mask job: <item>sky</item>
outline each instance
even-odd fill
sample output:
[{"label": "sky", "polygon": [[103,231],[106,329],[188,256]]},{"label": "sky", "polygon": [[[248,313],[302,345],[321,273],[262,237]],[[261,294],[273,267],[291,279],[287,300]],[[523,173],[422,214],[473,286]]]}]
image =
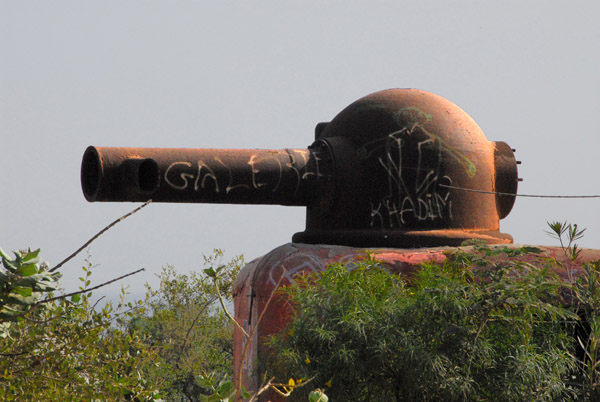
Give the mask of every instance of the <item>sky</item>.
[{"label": "sky", "polygon": [[[132,203],[88,203],[82,195],[79,178],[81,158],[87,146],[186,147],[193,148],[304,148],[312,143],[316,123],[328,121],[350,103],[370,93],[389,88],[417,88],[443,96],[460,106],[478,123],[490,141],[504,141],[516,149],[520,175],[519,194],[600,195],[597,158],[600,108],[599,1],[295,1],[79,1],[0,1],[0,247],[6,251],[38,247],[51,266],[62,260],[106,225],[139,205]],[[86,254],[96,266],[92,277],[95,284],[143,267],[147,270],[123,281],[134,298],[141,296],[146,282],[156,285],[156,274],[168,263],[181,272],[203,269],[203,257],[216,248],[225,250],[226,259],[242,253],[248,262],[291,240],[291,236],[305,228],[305,209],[300,207],[154,203],[113,228],[62,269],[65,290],[76,290]],[[545,232],[547,221],[565,220],[588,228],[580,245],[597,249],[600,238],[600,199],[561,200],[518,197],[510,215],[500,222],[502,232],[510,233],[518,244],[557,245]],[[120,291],[118,283],[99,291],[111,297]]]}]

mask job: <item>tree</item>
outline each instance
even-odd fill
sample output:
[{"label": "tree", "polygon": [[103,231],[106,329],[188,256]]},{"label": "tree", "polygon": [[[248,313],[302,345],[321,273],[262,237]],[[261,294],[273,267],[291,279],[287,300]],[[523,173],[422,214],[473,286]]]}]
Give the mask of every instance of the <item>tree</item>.
[{"label": "tree", "polygon": [[[119,324],[143,311],[145,301],[125,303],[123,288],[120,302],[114,307],[111,301],[99,306],[100,300],[93,302],[90,289],[92,269],[92,264],[88,262],[81,280],[80,292],[66,298],[45,292],[42,299],[39,294],[18,314],[11,315],[0,342],[0,400],[6,401],[133,400],[147,400],[160,398],[157,391],[161,386],[160,382],[149,382],[142,376],[143,370],[157,363],[157,355],[147,347],[138,334],[127,331]],[[22,262],[31,264],[34,260],[29,253],[20,253]],[[44,274],[43,265],[35,265],[39,272],[30,276]],[[14,303],[15,299],[3,299]]]},{"label": "tree", "polygon": [[0,400],[33,400],[37,401],[76,400],[153,400],[161,397],[155,390],[161,388],[161,378],[150,382],[143,377],[142,372],[159,363],[158,356],[149,349],[137,333],[128,331],[125,325],[132,316],[142,314],[149,297],[134,303],[125,301],[125,289],[122,288],[121,299],[115,308],[111,302],[100,305],[101,298],[92,302],[92,291],[141,271],[141,269],[92,287],[90,278],[93,266],[90,262],[83,268],[84,276],[80,277],[82,284],[77,292],[54,294],[59,288],[58,281],[61,275],[57,270],[92,243],[96,239],[112,227],[148,205],[150,200],[109,224],[68,257],[51,269],[39,256],[40,250],[15,251],[13,259],[1,249],[0,288],[0,380]]},{"label": "tree", "polygon": [[[233,345],[233,326],[219,307],[217,291],[210,278],[203,273],[193,272],[186,274],[177,273],[171,266],[164,268],[159,277],[160,281],[159,290],[153,293],[149,311],[145,314],[134,317],[128,324],[129,330],[144,339],[147,347],[156,352],[161,360],[161,365],[148,367],[146,374],[148,380],[161,379],[165,382],[163,397],[170,401],[200,401],[203,395],[211,395],[221,380],[232,377]],[[243,262],[240,256],[225,264],[221,264],[223,252],[216,249],[211,257],[204,257],[205,266],[221,266],[221,290],[227,302],[231,303],[233,283]]]}]

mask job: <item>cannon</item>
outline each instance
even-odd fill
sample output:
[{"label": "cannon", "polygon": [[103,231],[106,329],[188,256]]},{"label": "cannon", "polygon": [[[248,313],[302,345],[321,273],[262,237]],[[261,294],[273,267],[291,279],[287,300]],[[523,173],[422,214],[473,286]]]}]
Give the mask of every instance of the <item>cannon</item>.
[{"label": "cannon", "polygon": [[307,208],[306,229],[292,236],[293,243],[333,244],[357,247],[413,247],[456,246],[468,239],[476,238],[489,243],[511,243],[512,237],[499,231],[499,220],[507,216],[514,204],[518,181],[517,163],[513,149],[505,143],[488,141],[477,123],[455,104],[434,94],[414,89],[391,89],[370,94],[349,105],[329,122],[316,124],[314,142],[305,149],[262,150],[252,149],[193,149],[88,147],[84,154],[81,169],[82,190],[88,201],[122,201],[185,202],[303,206]]}]

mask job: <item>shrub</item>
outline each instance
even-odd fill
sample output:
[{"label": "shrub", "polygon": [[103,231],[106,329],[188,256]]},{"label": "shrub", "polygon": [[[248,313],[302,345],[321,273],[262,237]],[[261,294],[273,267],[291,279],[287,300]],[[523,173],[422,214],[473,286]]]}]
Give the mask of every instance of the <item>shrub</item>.
[{"label": "shrub", "polygon": [[[212,395],[221,382],[233,376],[233,325],[218,306],[219,301],[217,291],[210,277],[202,273],[192,272],[185,274],[179,273],[172,267],[165,267],[159,276],[160,284],[149,303],[150,308],[147,313],[136,316],[129,320],[128,326],[131,332],[143,338],[148,348],[156,352],[162,364],[155,366],[149,366],[145,371],[146,378],[150,381],[164,382],[161,394],[166,401],[183,401],[194,402],[204,400],[205,395]],[[243,257],[237,257],[225,264],[221,265],[223,251],[214,250],[214,255],[203,258],[206,266],[221,266],[221,286],[227,302],[231,303],[233,282],[243,262]]]},{"label": "shrub", "polygon": [[[80,291],[70,297],[55,296],[49,290],[59,285],[54,281],[48,281],[47,271],[29,253],[14,253],[23,263],[40,265],[37,272],[23,278],[45,279],[32,286],[33,293],[25,299],[7,298],[4,310],[14,313],[20,305],[21,313],[9,315],[0,338],[0,400],[7,401],[134,400],[150,400],[159,398],[157,391],[161,386],[160,382],[148,382],[142,374],[146,367],[156,364],[157,355],[145,346],[138,334],[127,331],[119,322],[143,313],[144,301],[129,303],[124,301],[124,289],[119,303],[115,306],[110,302],[102,304],[92,300],[91,282],[92,264],[83,268]],[[21,285],[14,293],[23,292],[25,282],[14,273],[30,273],[26,270],[11,272],[4,259],[4,265],[13,284],[17,279]]]},{"label": "shrub", "polygon": [[[570,396],[563,379],[576,367],[572,355],[573,343],[564,322],[577,320],[576,316],[557,303],[562,284],[546,262],[539,267],[517,261],[520,255],[537,251],[531,248],[513,249],[476,246],[472,253],[456,252],[442,265],[426,264],[412,279],[390,273],[378,262],[368,259],[352,269],[336,263],[319,275],[298,278],[297,282],[284,290],[294,308],[294,319],[284,333],[270,340],[276,351],[270,365],[283,379],[291,376],[307,378],[315,376],[314,385],[326,389],[332,400],[370,401],[375,400],[416,401],[548,401]],[[306,400],[302,392],[293,392],[294,400]]]}]

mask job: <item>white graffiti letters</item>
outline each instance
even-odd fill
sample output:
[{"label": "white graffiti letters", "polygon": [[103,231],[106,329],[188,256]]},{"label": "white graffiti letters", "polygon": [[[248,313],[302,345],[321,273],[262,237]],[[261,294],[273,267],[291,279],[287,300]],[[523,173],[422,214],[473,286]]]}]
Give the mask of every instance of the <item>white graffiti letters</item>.
[{"label": "white graffiti letters", "polygon": [[370,227],[400,228],[416,221],[434,220],[447,218],[452,219],[452,204],[450,198],[450,193],[438,184],[452,185],[452,180],[449,176],[442,173],[441,165],[443,147],[432,137],[416,143],[417,159],[416,166],[407,167],[402,163],[410,163],[402,160],[407,156],[402,152],[410,152],[407,143],[409,138],[419,126],[409,129],[405,128],[389,135],[385,143],[385,151],[377,160],[387,176],[388,192],[381,200],[371,200]]},{"label": "white graffiti letters", "polygon": [[323,176],[319,171],[319,160],[317,156],[312,156],[309,151],[297,150],[247,152],[243,150],[237,154],[227,155],[211,155],[195,161],[176,161],[171,163],[164,172],[164,180],[169,187],[178,190],[192,189],[196,192],[204,191],[219,194],[227,194],[237,189],[257,190],[262,193],[267,192],[288,191],[295,188],[295,195],[303,183]]},{"label": "white graffiti letters", "polygon": [[184,166],[191,167],[192,164],[189,162],[185,162],[175,162],[170,165],[167,169],[165,173],[165,181],[172,187],[179,190],[183,190],[187,188],[189,183],[188,180],[193,178],[195,174],[189,173],[184,173],[186,172],[179,173],[178,178],[172,178],[171,172],[175,167],[179,167]]}]

